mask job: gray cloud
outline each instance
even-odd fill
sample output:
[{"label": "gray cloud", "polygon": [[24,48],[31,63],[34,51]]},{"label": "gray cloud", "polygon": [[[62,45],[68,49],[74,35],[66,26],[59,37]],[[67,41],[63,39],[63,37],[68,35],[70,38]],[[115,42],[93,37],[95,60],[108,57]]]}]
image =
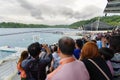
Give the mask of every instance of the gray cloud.
[{"label": "gray cloud", "polygon": [[11,3],[16,1],[14,0],[0,0],[0,3],[9,3],[10,2]]},{"label": "gray cloud", "polygon": [[28,2],[24,0],[17,0],[19,1],[21,6],[29,11],[30,11],[31,16],[37,19],[44,19],[43,16],[47,16],[51,18],[54,18],[58,16],[62,16],[71,17],[73,13],[73,10],[69,8],[65,7],[55,6],[45,5],[41,4],[37,6],[33,6]]},{"label": "gray cloud", "polygon": [[90,5],[88,6],[87,6],[80,11],[82,12],[75,13],[74,16],[75,18],[80,19],[88,19],[101,14],[102,12],[103,14],[103,10],[100,8],[96,6]]},{"label": "gray cloud", "polygon": [[29,11],[31,15],[32,16],[36,18],[37,19],[43,19],[41,11],[37,6],[37,8],[35,7],[30,3],[26,0],[18,0],[19,4],[20,2],[21,7],[22,7]]},{"label": "gray cloud", "polygon": [[30,10],[28,9],[34,9],[34,7],[26,0],[18,0],[19,3],[20,1],[20,5],[26,9]]},{"label": "gray cloud", "polygon": [[28,9],[26,10],[30,11],[31,16],[37,19],[42,19],[40,20],[47,19],[44,17],[55,18],[59,16],[69,19],[83,19],[95,16],[96,15],[100,12],[101,12],[101,9],[95,6],[90,5],[84,8],[80,11],[75,11],[71,8],[65,6],[61,6],[57,5],[59,6],[54,6],[42,4],[35,6],[34,6],[28,2],[24,0],[18,0],[23,8]]},{"label": "gray cloud", "polygon": [[4,19],[1,15],[0,17],[0,21],[1,23]]},{"label": "gray cloud", "polygon": [[[1,16],[4,16],[3,20],[7,20],[11,21],[9,20],[15,21],[13,20],[20,22],[18,21],[25,22],[29,21],[27,22],[46,23],[54,23],[55,25],[55,21],[57,23],[61,22],[59,23],[70,23],[76,21],[85,19],[89,19],[96,16],[101,15],[101,14],[103,10],[100,8],[96,6],[98,5],[94,6],[91,4],[86,5],[85,3],[86,7],[82,7],[82,10],[79,4],[75,4],[78,2],[76,1],[81,2],[80,0],[42,0],[38,1],[40,0],[36,0],[33,2],[32,0],[5,0],[5,2],[2,0],[0,0],[0,5],[1,3],[3,5],[0,8],[1,9],[0,13],[2,14]],[[39,2],[37,3],[36,1],[37,1]],[[7,3],[5,4],[2,3]],[[12,19],[7,19],[10,18]],[[7,11],[4,11],[5,10]],[[0,18],[2,19],[1,17]]]}]

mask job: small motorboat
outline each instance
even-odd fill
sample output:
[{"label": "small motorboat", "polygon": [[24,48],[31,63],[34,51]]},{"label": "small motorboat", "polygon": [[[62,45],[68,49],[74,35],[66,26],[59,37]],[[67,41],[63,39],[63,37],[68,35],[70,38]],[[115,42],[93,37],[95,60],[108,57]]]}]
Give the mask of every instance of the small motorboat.
[{"label": "small motorboat", "polygon": [[2,46],[1,48],[0,46],[0,51],[9,52],[13,52],[13,53],[17,52],[16,48],[8,46]]}]

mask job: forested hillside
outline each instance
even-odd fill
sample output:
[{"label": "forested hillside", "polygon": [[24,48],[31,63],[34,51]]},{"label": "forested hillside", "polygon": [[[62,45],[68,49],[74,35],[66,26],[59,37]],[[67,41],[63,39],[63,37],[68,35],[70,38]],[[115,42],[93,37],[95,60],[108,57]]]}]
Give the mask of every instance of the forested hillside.
[{"label": "forested hillside", "polygon": [[0,23],[0,28],[77,28],[84,25],[91,23],[99,19],[99,20],[109,24],[109,25],[116,26],[120,26],[120,16],[106,16],[102,17],[96,17],[89,20],[85,20],[76,22],[69,25],[54,25],[50,26],[52,25],[40,24],[28,24],[18,23],[8,22],[4,22]]},{"label": "forested hillside", "polygon": [[58,28],[62,27],[60,28],[69,27],[68,25],[54,25],[54,26],[43,24],[27,24],[19,23],[7,22],[4,22],[0,23],[0,28]]},{"label": "forested hillside", "polygon": [[87,24],[91,23],[99,19],[99,20],[108,24],[112,26],[120,26],[120,16],[106,16],[102,17],[96,17],[89,20],[79,21],[74,23],[69,26],[72,28],[77,28],[81,26],[83,26]]}]

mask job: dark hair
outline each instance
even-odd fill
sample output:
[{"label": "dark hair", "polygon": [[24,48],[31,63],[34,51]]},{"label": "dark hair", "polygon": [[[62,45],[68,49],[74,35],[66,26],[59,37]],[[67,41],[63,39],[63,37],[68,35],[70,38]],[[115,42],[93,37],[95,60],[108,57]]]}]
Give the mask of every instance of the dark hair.
[{"label": "dark hair", "polygon": [[28,46],[28,51],[33,58],[34,56],[34,58],[40,54],[42,46],[41,48],[41,45],[37,42],[33,43],[32,44]]},{"label": "dark hair", "polygon": [[77,39],[76,42],[77,46],[81,49],[83,45],[83,41],[81,39]]},{"label": "dark hair", "polygon": [[114,55],[114,53],[112,49],[106,47],[102,47],[104,48],[99,49],[99,53],[104,56],[105,61],[106,60],[110,60]]},{"label": "dark hair", "polygon": [[91,40],[92,42],[97,43],[97,41],[95,40]]},{"label": "dark hair", "polygon": [[109,41],[110,45],[110,48],[114,50],[115,53],[120,52],[120,35],[115,35],[111,36],[111,37]]},{"label": "dark hair", "polygon": [[21,54],[20,58],[18,62],[21,62],[28,57],[28,53],[29,55],[28,51],[23,51]]},{"label": "dark hair", "polygon": [[53,51],[57,51],[57,47],[58,46],[54,45]]},{"label": "dark hair", "polygon": [[62,37],[58,42],[59,49],[60,49],[62,53],[68,55],[72,55],[74,51],[75,47],[75,43],[73,39],[69,37]]}]

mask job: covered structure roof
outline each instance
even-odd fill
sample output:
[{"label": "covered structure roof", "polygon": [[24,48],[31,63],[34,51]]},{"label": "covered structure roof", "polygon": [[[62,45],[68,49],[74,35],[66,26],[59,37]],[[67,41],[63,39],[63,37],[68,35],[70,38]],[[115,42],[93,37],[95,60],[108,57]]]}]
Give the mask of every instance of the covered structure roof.
[{"label": "covered structure roof", "polygon": [[90,31],[97,30],[95,31],[100,30],[112,30],[113,28],[113,26],[111,26],[104,22],[100,21],[99,22],[97,21],[94,22],[86,25],[84,25],[83,29],[86,30],[92,30]]},{"label": "covered structure roof", "polygon": [[108,0],[108,2],[104,11],[106,13],[120,13],[120,0]]}]

